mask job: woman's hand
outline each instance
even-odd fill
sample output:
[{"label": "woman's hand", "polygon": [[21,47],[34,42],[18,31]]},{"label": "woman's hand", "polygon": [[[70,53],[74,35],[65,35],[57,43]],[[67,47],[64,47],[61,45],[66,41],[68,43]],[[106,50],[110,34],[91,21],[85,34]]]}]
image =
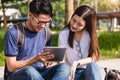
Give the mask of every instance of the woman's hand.
[{"label": "woman's hand", "polygon": [[71,73],[69,77],[69,80],[74,80],[75,73],[78,63],[78,61],[74,61],[72,65],[71,66]]},{"label": "woman's hand", "polygon": [[57,64],[59,64],[55,61],[46,61],[44,64],[45,67],[48,68],[53,66]]},{"label": "woman's hand", "polygon": [[50,61],[46,61],[43,63],[46,68],[50,67],[52,64],[52,62]]}]

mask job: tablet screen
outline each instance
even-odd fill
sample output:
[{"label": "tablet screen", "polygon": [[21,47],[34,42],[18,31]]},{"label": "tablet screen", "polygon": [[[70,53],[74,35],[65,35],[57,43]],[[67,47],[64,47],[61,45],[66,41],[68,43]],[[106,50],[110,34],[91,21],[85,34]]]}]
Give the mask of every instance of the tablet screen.
[{"label": "tablet screen", "polygon": [[46,47],[45,46],[44,51],[47,51],[53,54],[54,54],[55,57],[53,59],[47,60],[50,61],[62,61],[65,53],[66,49],[65,47]]}]

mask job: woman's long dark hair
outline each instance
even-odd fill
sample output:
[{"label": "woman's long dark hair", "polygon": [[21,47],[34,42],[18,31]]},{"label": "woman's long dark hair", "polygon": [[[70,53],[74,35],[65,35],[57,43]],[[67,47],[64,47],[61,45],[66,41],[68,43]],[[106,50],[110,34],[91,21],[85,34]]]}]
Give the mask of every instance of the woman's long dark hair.
[{"label": "woman's long dark hair", "polygon": [[[86,23],[85,28],[88,32],[90,36],[90,45],[89,52],[89,56],[94,56],[92,57],[96,60],[98,60],[99,57],[98,44],[97,36],[96,31],[96,14],[95,10],[88,6],[84,5],[81,6],[77,8],[72,16],[73,18],[74,15],[78,15],[78,16],[83,18]],[[70,31],[68,39],[68,43],[71,48],[73,48],[73,44],[74,34],[75,33],[70,30],[70,23],[68,23],[65,27],[66,29],[67,27]]]}]

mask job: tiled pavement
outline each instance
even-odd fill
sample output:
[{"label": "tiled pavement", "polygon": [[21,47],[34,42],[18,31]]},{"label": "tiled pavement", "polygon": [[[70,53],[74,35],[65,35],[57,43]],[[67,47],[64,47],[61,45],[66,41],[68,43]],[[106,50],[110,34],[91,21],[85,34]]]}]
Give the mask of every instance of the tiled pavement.
[{"label": "tiled pavement", "polygon": [[109,59],[107,60],[101,60],[98,62],[97,63],[99,66],[101,70],[102,80],[104,80],[105,74],[104,68],[107,67],[109,69],[107,70],[114,69],[119,70],[120,72],[120,59]]}]

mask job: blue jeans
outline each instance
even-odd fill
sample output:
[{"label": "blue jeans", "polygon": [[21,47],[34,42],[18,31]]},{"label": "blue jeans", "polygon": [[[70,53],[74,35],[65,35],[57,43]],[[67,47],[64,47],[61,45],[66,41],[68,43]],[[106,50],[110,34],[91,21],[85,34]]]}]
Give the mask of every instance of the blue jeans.
[{"label": "blue jeans", "polygon": [[77,68],[75,74],[75,79],[73,80],[102,80],[102,79],[99,67],[98,66],[95,62],[92,62],[88,64],[86,68]]},{"label": "blue jeans", "polygon": [[60,64],[59,64],[49,68],[41,67],[43,68],[38,67],[34,68],[36,67],[28,66],[23,68],[19,70],[17,70],[11,74],[9,75],[7,80],[68,80],[68,78],[70,74],[70,66],[68,64],[62,63]]}]

